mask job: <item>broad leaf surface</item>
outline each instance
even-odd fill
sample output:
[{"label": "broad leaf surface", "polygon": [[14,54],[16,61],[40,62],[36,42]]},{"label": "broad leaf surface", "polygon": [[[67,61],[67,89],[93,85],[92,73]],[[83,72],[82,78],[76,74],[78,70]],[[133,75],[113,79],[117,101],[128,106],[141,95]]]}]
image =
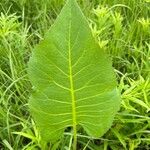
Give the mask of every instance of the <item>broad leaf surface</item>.
[{"label": "broad leaf surface", "polygon": [[111,63],[103,51],[99,47],[92,36],[91,31],[87,22],[75,0],[68,0],[54,24],[48,32],[45,38],[35,49],[29,63],[29,77],[34,87],[34,91],[31,97],[29,104],[34,118],[44,139],[48,141],[60,138],[66,128],[78,125],[82,126],[89,136],[97,137],[102,136],[107,131],[111,125],[115,114],[119,108],[120,100],[116,85],[116,80]]}]

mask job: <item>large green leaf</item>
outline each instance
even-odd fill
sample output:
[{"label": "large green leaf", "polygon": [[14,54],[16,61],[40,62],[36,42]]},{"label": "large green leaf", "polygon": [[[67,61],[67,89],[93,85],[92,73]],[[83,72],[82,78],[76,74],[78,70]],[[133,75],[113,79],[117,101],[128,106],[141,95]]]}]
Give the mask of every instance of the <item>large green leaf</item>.
[{"label": "large green leaf", "polygon": [[30,107],[34,118],[44,139],[48,141],[58,139],[63,134],[65,127],[73,127],[74,133],[76,135],[76,126],[78,125],[82,126],[89,136],[97,137],[101,136],[107,131],[111,125],[115,114],[119,108],[120,100],[119,94],[116,87],[116,80],[111,63],[103,51],[95,41],[93,37],[87,21],[82,13],[75,0],[68,0],[54,24],[48,32],[45,38],[35,49],[29,63],[29,76],[34,87],[34,91],[29,102]]}]

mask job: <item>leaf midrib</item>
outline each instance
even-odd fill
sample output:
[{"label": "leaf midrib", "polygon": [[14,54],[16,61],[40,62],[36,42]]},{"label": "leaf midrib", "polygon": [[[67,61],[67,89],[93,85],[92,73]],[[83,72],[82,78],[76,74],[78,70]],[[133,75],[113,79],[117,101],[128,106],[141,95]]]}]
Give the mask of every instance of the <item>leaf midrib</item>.
[{"label": "leaf midrib", "polygon": [[[69,60],[68,58],[69,64],[69,73],[70,87],[71,96],[72,106],[72,114],[73,124],[73,128],[74,138],[76,138],[77,131],[76,130],[77,121],[75,120],[77,120],[76,117],[76,102],[75,95],[74,91],[75,93],[74,88],[73,78],[73,74],[72,71],[73,73],[72,68],[72,61],[71,56],[72,58],[71,53],[71,19],[69,22],[69,37],[68,41],[69,39],[68,44],[68,52]],[[71,10],[70,11],[71,13]]]}]

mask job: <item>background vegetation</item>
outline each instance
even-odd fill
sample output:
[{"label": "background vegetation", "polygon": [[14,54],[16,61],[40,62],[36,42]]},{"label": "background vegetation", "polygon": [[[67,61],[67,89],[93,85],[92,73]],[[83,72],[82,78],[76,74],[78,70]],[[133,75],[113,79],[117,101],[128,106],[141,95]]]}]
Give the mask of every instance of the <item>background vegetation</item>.
[{"label": "background vegetation", "polygon": [[[142,150],[150,149],[150,66],[150,0],[79,0],[79,3],[88,20],[94,36],[101,48],[105,49],[106,53],[109,53],[111,58],[112,58],[119,85],[118,85],[122,95],[122,102],[121,109],[116,116],[115,120],[111,129],[102,137],[96,140],[88,136],[79,128],[78,143],[78,149],[85,150],[135,150],[133,149]],[[35,45],[42,39],[44,34],[49,28],[56,18],[65,2],[66,1],[61,0],[2,0],[0,2],[0,84],[0,149],[5,150],[39,150],[45,143],[42,142],[28,109],[28,100],[32,88],[27,75],[27,62]],[[64,134],[64,138],[54,144],[49,143],[49,149],[53,150],[57,149],[64,150],[70,149],[71,145],[72,135],[67,130]]]}]

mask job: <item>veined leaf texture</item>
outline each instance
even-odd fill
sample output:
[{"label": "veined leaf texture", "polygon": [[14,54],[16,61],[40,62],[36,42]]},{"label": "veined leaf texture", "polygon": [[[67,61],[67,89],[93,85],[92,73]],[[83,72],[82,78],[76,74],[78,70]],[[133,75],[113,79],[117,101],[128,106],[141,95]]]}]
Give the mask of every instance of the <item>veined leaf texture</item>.
[{"label": "veined leaf texture", "polygon": [[43,139],[47,141],[59,139],[63,134],[64,130],[68,127],[73,127],[74,132],[77,132],[76,126],[79,125],[84,128],[88,135],[95,137],[100,137],[110,128],[114,117],[120,106],[120,95],[117,89],[117,84],[111,62],[104,52],[95,41],[93,37],[87,21],[75,0],[68,0],[55,22],[51,27],[44,39],[34,50],[29,62],[29,75],[32,85],[35,87],[29,102],[30,109]]}]

